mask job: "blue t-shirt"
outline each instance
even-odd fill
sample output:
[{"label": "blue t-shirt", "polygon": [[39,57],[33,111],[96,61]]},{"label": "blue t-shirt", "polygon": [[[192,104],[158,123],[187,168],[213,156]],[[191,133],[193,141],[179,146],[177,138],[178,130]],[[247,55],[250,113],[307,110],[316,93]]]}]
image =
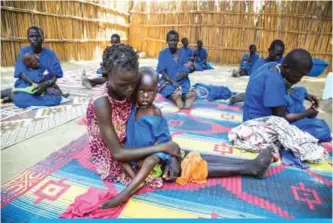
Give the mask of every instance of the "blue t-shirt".
[{"label": "blue t-shirt", "polygon": [[[261,57],[262,58],[257,59],[255,63],[253,63],[251,71],[250,70],[249,75],[251,75],[251,76],[256,73],[257,73],[257,69],[258,69],[264,65],[264,64],[269,63],[265,58]],[[285,57],[282,57],[278,60],[273,62],[276,62],[281,64],[283,62],[284,58]]]},{"label": "blue t-shirt", "polygon": [[287,92],[286,85],[284,80],[278,69],[274,69],[274,66],[279,65],[276,61],[267,63],[259,69],[257,74],[250,78],[245,94],[244,106],[243,121],[259,118],[272,115],[271,107],[277,107],[286,105],[285,96],[286,98]]},{"label": "blue t-shirt", "polygon": [[194,55],[198,52],[199,52],[199,56],[196,57],[195,62],[199,63],[203,61],[204,61],[208,54],[206,49],[204,48],[200,48],[202,49],[196,49],[193,51],[193,55]]},{"label": "blue t-shirt", "polygon": [[[251,55],[249,54],[244,54],[241,60],[240,67],[240,68],[248,71],[248,73],[251,73],[252,68],[260,57],[259,56],[257,53],[255,53]],[[243,61],[249,58],[251,58],[251,62]]]},{"label": "blue t-shirt", "polygon": [[192,57],[193,51],[190,47],[185,48],[185,47],[180,48],[183,49],[187,54],[189,58]]},{"label": "blue t-shirt", "polygon": [[169,48],[167,48],[159,52],[158,64],[156,69],[159,74],[163,71],[173,80],[175,80],[182,69],[185,69],[184,64],[188,62],[189,58],[186,52],[181,48],[179,50],[179,56],[177,62],[173,59],[173,56]]},{"label": "blue t-shirt", "polygon": [[[58,79],[63,77],[63,72],[59,61],[55,53],[51,50],[43,47],[42,50],[41,54],[39,55],[39,59],[40,67],[36,70],[39,71],[37,72],[43,74],[46,70],[49,74],[56,75]],[[28,53],[34,53],[33,48],[30,46],[25,46],[27,47],[22,47],[20,50],[19,56],[16,63],[15,68],[14,77],[16,78],[20,78],[20,74],[28,72],[29,70],[23,63],[22,59],[25,54]]]}]

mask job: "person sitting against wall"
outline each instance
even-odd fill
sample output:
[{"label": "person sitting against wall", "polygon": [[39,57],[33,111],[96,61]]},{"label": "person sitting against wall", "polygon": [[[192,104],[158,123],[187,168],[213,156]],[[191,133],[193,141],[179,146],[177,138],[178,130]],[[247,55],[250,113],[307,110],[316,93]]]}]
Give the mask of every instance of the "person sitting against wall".
[{"label": "person sitting against wall", "polygon": [[29,43],[30,41],[30,46],[21,47],[15,67],[14,77],[19,79],[15,83],[13,90],[7,89],[1,92],[1,99],[6,98],[7,100],[12,100],[17,107],[24,108],[32,106],[54,106],[60,104],[63,95],[60,89],[56,84],[57,79],[63,77],[63,72],[59,61],[56,55],[52,50],[42,47],[44,39],[44,34],[42,29],[36,26],[28,27],[27,34]]},{"label": "person sitting against wall", "polygon": [[193,60],[195,64],[195,67],[196,71],[201,71],[209,69],[213,69],[213,68],[209,62],[208,62],[207,58],[208,54],[206,49],[204,48],[203,47],[203,42],[202,40],[198,40],[197,43],[197,50],[196,48],[193,52]]}]

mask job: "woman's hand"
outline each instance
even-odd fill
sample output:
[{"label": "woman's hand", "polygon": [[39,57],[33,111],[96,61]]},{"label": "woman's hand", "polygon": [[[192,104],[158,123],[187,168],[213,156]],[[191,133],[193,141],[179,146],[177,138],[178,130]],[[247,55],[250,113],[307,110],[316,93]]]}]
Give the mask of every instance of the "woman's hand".
[{"label": "woman's hand", "polygon": [[180,159],[181,157],[181,150],[178,144],[174,142],[171,141],[165,144],[165,151],[163,151],[171,155],[172,156]]},{"label": "woman's hand", "polygon": [[319,106],[319,101],[317,97],[313,95],[309,94],[307,94],[306,99],[312,103],[312,106],[310,107],[317,109]]},{"label": "woman's hand", "polygon": [[318,111],[313,108],[310,108],[306,110],[306,111],[308,115],[306,116],[310,118],[314,118],[318,115]]},{"label": "woman's hand", "polygon": [[43,82],[39,84],[32,90],[34,94],[39,95],[41,95],[44,91],[45,93],[47,86],[48,88],[48,84],[47,82]]}]

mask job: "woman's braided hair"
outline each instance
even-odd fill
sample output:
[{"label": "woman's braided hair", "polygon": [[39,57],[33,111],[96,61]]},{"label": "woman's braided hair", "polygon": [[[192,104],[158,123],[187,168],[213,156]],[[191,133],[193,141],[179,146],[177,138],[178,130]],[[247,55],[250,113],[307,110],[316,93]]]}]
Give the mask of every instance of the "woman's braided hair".
[{"label": "woman's braided hair", "polygon": [[114,73],[114,69],[120,69],[128,71],[138,71],[139,67],[138,58],[137,54],[131,46],[123,44],[116,44],[118,45],[113,45],[108,47],[104,50],[103,57],[102,68],[103,76],[105,76],[105,74],[112,74],[113,71]]}]

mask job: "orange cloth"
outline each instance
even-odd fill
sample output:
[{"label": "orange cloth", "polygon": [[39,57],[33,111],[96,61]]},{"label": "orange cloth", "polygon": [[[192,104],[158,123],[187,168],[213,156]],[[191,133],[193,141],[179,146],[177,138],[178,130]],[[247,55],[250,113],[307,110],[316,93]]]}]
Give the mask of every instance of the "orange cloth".
[{"label": "orange cloth", "polygon": [[202,159],[199,153],[194,152],[190,152],[185,158],[182,162],[181,165],[182,172],[181,173],[181,177],[177,178],[176,183],[183,185],[189,183],[195,183],[202,184],[206,183],[206,181],[208,174],[208,165],[206,161]]}]

